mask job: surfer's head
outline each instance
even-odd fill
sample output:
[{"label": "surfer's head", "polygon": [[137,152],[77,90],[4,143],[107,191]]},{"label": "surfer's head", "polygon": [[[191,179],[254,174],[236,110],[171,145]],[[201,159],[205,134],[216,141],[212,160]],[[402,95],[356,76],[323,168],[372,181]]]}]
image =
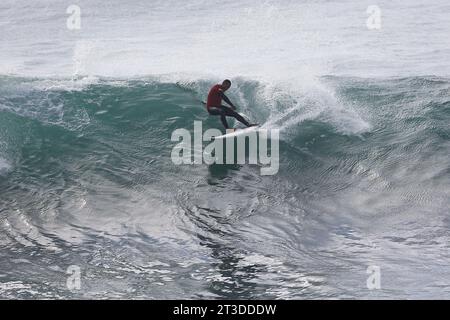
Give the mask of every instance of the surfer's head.
[{"label": "surfer's head", "polygon": [[224,91],[228,90],[231,86],[231,81],[227,79],[223,81],[221,87],[223,91]]}]

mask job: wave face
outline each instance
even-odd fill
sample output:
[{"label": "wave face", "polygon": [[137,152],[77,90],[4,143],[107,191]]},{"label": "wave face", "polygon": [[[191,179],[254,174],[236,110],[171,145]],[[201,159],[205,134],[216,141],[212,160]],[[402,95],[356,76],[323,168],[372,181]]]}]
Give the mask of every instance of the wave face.
[{"label": "wave face", "polygon": [[[217,1],[150,1],[78,1],[82,14],[81,30],[66,29],[66,5],[52,1],[3,0],[0,6],[1,45],[0,88],[0,298],[222,298],[245,299],[363,298],[441,298],[448,295],[450,157],[450,66],[448,41],[442,41],[450,30],[447,1],[408,1],[378,1],[383,19],[380,31],[366,29],[367,7],[354,0],[336,4],[328,1],[229,2]],[[280,128],[280,169],[275,176],[261,176],[258,165],[174,165],[170,157],[174,143],[170,134],[179,127],[192,131],[194,120],[201,120],[204,129],[221,127],[219,119],[208,117],[202,104],[210,86],[228,77],[233,83],[229,96],[247,116],[269,128]],[[366,283],[372,266],[381,268],[381,290],[369,290]],[[67,285],[71,265],[81,270],[81,288],[71,291]]]},{"label": "wave face", "polygon": [[[81,84],[76,81],[25,79],[2,77],[1,82],[0,118],[1,124],[0,237],[2,272],[1,297],[84,297],[153,298],[198,297],[246,298],[391,297],[430,297],[444,293],[436,284],[449,276],[444,262],[448,257],[449,128],[450,106],[446,93],[450,88],[449,79],[419,77],[390,80],[326,77],[320,80],[322,96],[308,93],[296,97],[303,107],[288,108],[285,92],[269,103],[263,103],[265,93],[279,90],[259,82],[236,79],[229,95],[241,104],[250,117],[283,129],[280,143],[280,170],[276,176],[260,176],[259,167],[244,165],[195,165],[175,166],[169,157],[175,143],[169,139],[176,128],[192,129],[194,120],[203,120],[204,129],[220,126],[217,118],[208,119],[197,97],[205,96],[210,80],[172,83],[161,79],[105,80]],[[64,288],[66,267],[79,265],[85,278],[82,289],[74,293]],[[383,271],[383,290],[374,293],[366,289],[366,267],[377,264]],[[323,103],[324,87],[334,91]]]}]

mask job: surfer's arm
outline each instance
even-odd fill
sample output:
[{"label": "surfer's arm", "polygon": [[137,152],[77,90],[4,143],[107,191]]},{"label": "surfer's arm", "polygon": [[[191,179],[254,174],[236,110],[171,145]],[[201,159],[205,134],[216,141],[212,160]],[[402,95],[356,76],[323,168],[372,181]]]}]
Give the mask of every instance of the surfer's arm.
[{"label": "surfer's arm", "polygon": [[228,104],[235,110],[236,110],[236,108],[226,95],[221,91],[220,92],[221,96],[224,101]]}]

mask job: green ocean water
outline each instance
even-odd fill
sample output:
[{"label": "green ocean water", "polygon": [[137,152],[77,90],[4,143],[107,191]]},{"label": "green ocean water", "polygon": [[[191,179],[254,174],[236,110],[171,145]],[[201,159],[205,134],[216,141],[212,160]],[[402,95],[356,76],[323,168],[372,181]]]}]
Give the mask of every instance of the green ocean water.
[{"label": "green ocean water", "polygon": [[[327,96],[325,91],[306,92],[293,96],[260,82],[242,78],[234,79],[230,96],[250,118],[268,127],[280,129],[280,169],[275,176],[261,176],[258,165],[174,165],[170,157],[174,144],[170,136],[178,127],[192,130],[194,121],[202,121],[204,129],[221,127],[218,117],[209,117],[201,103],[214,80],[167,81],[156,78],[76,80],[27,78],[1,76],[0,81],[0,298],[93,298],[97,297],[124,298],[387,298],[391,297],[428,298],[448,294],[450,151],[450,82],[447,78],[425,77],[366,79],[343,77],[324,77],[320,80],[334,93]],[[380,266],[383,273],[383,290],[369,291],[366,286],[366,268],[371,265]],[[80,266],[83,275],[81,290],[70,291],[66,285],[67,269],[71,265]]]}]

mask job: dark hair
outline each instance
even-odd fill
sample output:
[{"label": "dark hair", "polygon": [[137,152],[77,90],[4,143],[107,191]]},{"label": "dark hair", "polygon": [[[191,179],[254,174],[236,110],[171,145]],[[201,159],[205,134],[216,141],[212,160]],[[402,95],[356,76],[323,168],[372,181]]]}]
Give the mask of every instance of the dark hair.
[{"label": "dark hair", "polygon": [[229,83],[227,84],[231,85],[231,81],[229,79],[225,79],[227,80],[224,80],[222,84],[225,85],[223,84]]}]

